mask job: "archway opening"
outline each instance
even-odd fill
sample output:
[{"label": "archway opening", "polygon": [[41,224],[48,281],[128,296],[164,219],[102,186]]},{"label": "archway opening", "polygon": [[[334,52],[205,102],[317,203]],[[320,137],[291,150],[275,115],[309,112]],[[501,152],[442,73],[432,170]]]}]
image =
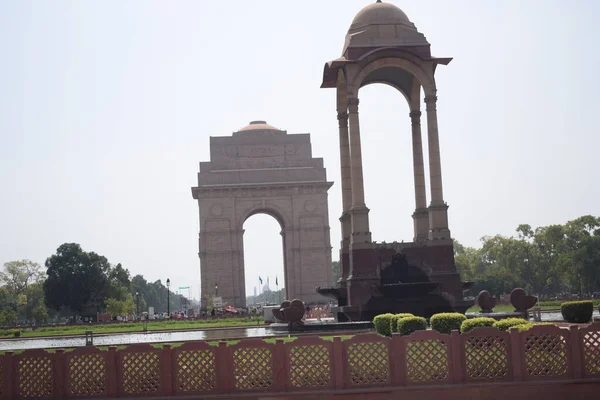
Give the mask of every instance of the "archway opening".
[{"label": "archway opening", "polygon": [[[412,241],[414,230],[412,215],[415,210],[415,194],[413,164],[411,120],[409,116],[410,108],[403,94],[394,87],[384,84],[373,83],[361,88],[359,93],[360,103],[360,121],[365,193],[365,201],[370,210],[369,217],[370,227],[374,241]],[[426,164],[426,137],[422,136]],[[426,127],[422,118],[422,131],[426,132]]]},{"label": "archway opening", "polygon": [[281,234],[282,226],[276,218],[265,213],[259,213],[251,216],[244,222],[244,237],[243,241],[244,257],[244,270],[246,294],[246,303],[248,307],[258,304],[277,304],[285,299],[284,238]]}]

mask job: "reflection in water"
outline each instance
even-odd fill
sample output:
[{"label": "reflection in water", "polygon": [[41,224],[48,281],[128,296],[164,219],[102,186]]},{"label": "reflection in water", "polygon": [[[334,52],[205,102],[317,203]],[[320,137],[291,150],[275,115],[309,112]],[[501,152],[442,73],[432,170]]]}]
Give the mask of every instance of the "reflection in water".
[{"label": "reflection in water", "polygon": [[[210,340],[235,339],[249,337],[281,336],[281,332],[276,333],[264,327],[250,328],[216,329],[200,331],[161,332],[110,334],[104,334],[94,335],[94,345],[98,346],[113,345],[120,345],[140,343],[149,343],[172,342],[200,340]],[[0,350],[7,350],[47,348],[79,347],[85,345],[85,339],[82,335],[81,337],[67,337],[20,339],[0,341]]]}]

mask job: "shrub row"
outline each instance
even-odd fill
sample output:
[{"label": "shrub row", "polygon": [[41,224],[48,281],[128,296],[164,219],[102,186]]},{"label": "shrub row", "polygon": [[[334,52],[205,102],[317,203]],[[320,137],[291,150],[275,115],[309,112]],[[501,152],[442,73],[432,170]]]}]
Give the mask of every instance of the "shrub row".
[{"label": "shrub row", "polygon": [[398,333],[398,324],[400,320],[409,317],[414,317],[414,314],[407,313],[395,314],[387,313],[376,316],[373,321],[375,329],[378,333],[385,336],[389,336],[393,333]]},{"label": "shrub row", "polygon": [[[533,323],[521,318],[512,318],[497,320],[487,317],[483,317],[468,319],[463,315],[459,313],[440,313],[432,316],[430,320],[430,325],[432,329],[442,333],[449,334],[454,330],[458,330],[462,333],[466,333],[477,327],[492,327],[504,331],[508,331],[511,327],[515,327],[521,332],[526,331],[537,325],[554,325],[550,322]],[[408,335],[416,331],[427,329],[427,322],[425,318],[421,317],[417,317],[412,314],[393,314],[389,313],[376,316],[373,321],[376,330],[380,335],[389,336],[393,333],[398,333],[402,335]]]},{"label": "shrub row", "polygon": [[7,336],[20,337],[21,335],[21,330],[19,329],[10,329],[6,330],[0,330],[0,336]]}]

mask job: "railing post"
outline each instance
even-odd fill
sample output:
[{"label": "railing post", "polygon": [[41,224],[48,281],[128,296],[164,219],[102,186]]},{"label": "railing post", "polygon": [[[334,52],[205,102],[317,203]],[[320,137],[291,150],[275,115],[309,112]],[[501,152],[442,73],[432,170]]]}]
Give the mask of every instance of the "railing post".
[{"label": "railing post", "polygon": [[218,393],[231,393],[235,386],[235,381],[233,359],[231,352],[227,345],[227,342],[221,341],[218,345],[216,352],[217,382]]},{"label": "railing post", "polygon": [[3,383],[2,394],[1,398],[6,400],[10,400],[16,397],[16,383],[15,385],[16,378],[16,374],[13,374],[15,368],[13,366],[14,359],[13,356],[13,352],[7,352],[2,356],[3,360]]},{"label": "railing post", "polygon": [[342,390],[344,387],[344,376],[345,378],[344,370],[345,366],[343,352],[343,345],[341,339],[338,335],[333,338],[333,360],[332,364],[333,368],[333,372],[335,379],[335,390]]},{"label": "railing post", "polygon": [[173,396],[173,386],[172,373],[177,375],[177,371],[172,371],[172,350],[171,345],[165,344],[161,352],[161,380],[162,394],[168,396]]},{"label": "railing post", "polygon": [[452,361],[451,365],[453,377],[453,383],[458,384],[463,383],[464,378],[462,358],[463,356],[463,349],[461,345],[461,339],[460,334],[458,330],[453,330],[451,333],[451,353]]},{"label": "railing post", "polygon": [[513,366],[513,380],[517,382],[523,381],[523,371],[522,367],[523,363],[523,358],[525,355],[521,353],[521,337],[518,329],[513,327],[509,329],[512,360]]},{"label": "railing post", "polygon": [[577,326],[573,325],[569,327],[571,346],[571,363],[573,374],[573,379],[582,379],[583,375],[583,359],[581,349],[581,341],[579,329]]},{"label": "railing post", "polygon": [[[289,364],[286,360],[286,346],[282,339],[276,339],[274,350],[274,366],[275,370],[273,375],[274,379],[274,390],[278,392],[286,392],[288,387],[289,375],[288,368]],[[291,344],[287,344],[288,347]]]},{"label": "railing post", "polygon": [[394,333],[390,342],[391,349],[389,363],[390,361],[391,382],[392,386],[404,386],[406,383],[405,375],[406,361],[404,342],[400,334]]},{"label": "railing post", "polygon": [[54,360],[55,375],[54,388],[54,398],[61,399],[66,398],[66,371],[64,349],[58,349],[53,356]]},{"label": "railing post", "polygon": [[117,361],[116,346],[110,346],[107,353],[106,362],[106,371],[107,393],[107,397],[112,398],[116,398],[118,393],[118,380]]}]

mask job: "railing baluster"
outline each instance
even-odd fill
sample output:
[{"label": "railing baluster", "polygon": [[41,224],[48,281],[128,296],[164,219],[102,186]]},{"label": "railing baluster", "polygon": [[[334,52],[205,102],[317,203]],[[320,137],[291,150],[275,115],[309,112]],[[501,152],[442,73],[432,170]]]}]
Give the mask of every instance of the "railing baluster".
[{"label": "railing baluster", "polygon": [[523,364],[524,354],[521,354],[522,350],[521,340],[521,336],[517,328],[513,328],[515,327],[509,329],[513,369],[513,380],[517,382],[523,381]]},{"label": "railing baluster", "polygon": [[332,365],[335,382],[335,390],[342,390],[344,387],[345,371],[347,359],[344,359],[344,355],[341,337],[335,336],[333,342],[333,360]]},{"label": "railing baluster", "polygon": [[109,398],[116,398],[118,394],[118,373],[116,347],[111,345],[108,350],[107,360],[106,365],[107,393]]},{"label": "railing baluster", "polygon": [[13,352],[8,351],[2,356],[3,360],[3,380],[2,399],[10,400],[15,397],[16,387],[16,375],[14,372],[14,363]]},{"label": "railing baluster", "polygon": [[460,332],[454,329],[451,333],[451,366],[453,379],[453,383],[458,384],[463,383],[464,380],[465,372],[463,369],[463,357],[465,357],[464,352],[464,348],[461,344]]},{"label": "railing baluster", "polygon": [[218,374],[217,379],[218,393],[232,393],[235,386],[234,378],[235,380],[234,371],[233,360],[231,352],[226,341],[220,341],[216,353],[216,361]]},{"label": "railing baluster", "polygon": [[171,362],[172,364],[172,350],[171,345],[165,344],[160,355],[161,365],[161,384],[163,395],[172,396],[173,394],[173,384]]},{"label": "railing baluster", "polygon": [[581,348],[581,341],[580,334],[579,330],[577,326],[570,326],[569,330],[570,334],[571,348],[571,357],[573,377],[575,379],[583,379],[583,358]]},{"label": "railing baluster", "polygon": [[65,359],[64,353],[64,349],[58,349],[53,356],[54,362],[55,374],[54,397],[58,399],[62,399],[66,398],[66,387],[67,383]]}]

